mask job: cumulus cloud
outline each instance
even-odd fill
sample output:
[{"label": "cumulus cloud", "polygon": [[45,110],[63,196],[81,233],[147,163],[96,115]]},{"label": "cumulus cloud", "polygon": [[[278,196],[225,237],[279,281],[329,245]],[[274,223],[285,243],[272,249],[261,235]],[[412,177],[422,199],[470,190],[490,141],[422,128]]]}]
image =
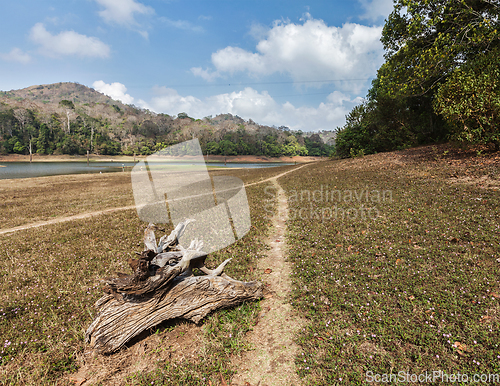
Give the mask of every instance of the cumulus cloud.
[{"label": "cumulus cloud", "polygon": [[110,56],[110,47],[97,38],[84,35],[71,31],[65,31],[61,32],[57,35],[53,35],[47,31],[42,23],[38,23],[31,29],[30,36],[31,40],[40,46],[40,52],[45,55],[55,57],[59,56],[74,55],[82,57],[91,57],[106,58]]},{"label": "cumulus cloud", "polygon": [[133,104],[135,98],[126,93],[127,89],[125,85],[121,83],[117,82],[112,83],[108,84],[101,80],[97,80],[92,85],[94,89],[112,98],[112,99],[120,101],[125,104]]},{"label": "cumulus cloud", "polygon": [[329,26],[322,20],[314,19],[306,13],[306,18],[299,24],[292,23],[285,21],[276,21],[273,26],[258,43],[255,52],[248,51],[238,47],[229,46],[213,53],[211,58],[214,69],[194,68],[190,70],[195,74],[209,80],[227,73],[232,74],[239,72],[244,72],[254,76],[269,75],[276,73],[288,74],[295,81],[328,80],[358,78],[367,78],[374,75],[377,69],[383,62],[383,49],[380,40],[382,26],[371,27],[353,23],[346,23],[341,27]]},{"label": "cumulus cloud", "polygon": [[16,62],[24,64],[29,63],[31,60],[31,56],[20,49],[18,48],[13,48],[9,53],[3,54],[5,53],[0,53],[0,59],[4,60],[5,61]]},{"label": "cumulus cloud", "polygon": [[167,113],[174,116],[180,112],[192,113],[198,108],[197,116],[205,114],[206,107],[201,100],[193,96],[186,96],[186,97],[179,95],[177,91],[173,89],[164,87],[154,87],[153,91],[156,96],[153,97],[148,104],[151,110],[161,113]]},{"label": "cumulus cloud", "polygon": [[370,20],[374,22],[382,18],[386,19],[393,10],[394,5],[393,0],[359,0],[362,6],[365,10],[364,14],[360,16],[361,19],[365,19]]},{"label": "cumulus cloud", "polygon": [[338,91],[334,92],[328,96],[326,102],[320,103],[317,107],[295,106],[289,102],[282,104],[277,103],[266,91],[259,92],[249,86],[241,91],[216,95],[201,99],[191,96],[182,96],[174,89],[162,87],[156,87],[154,91],[156,95],[148,103],[143,105],[153,111],[173,115],[184,112],[193,117],[200,118],[211,115],[216,115],[222,113],[229,113],[240,116],[245,119],[251,119],[261,124],[281,126],[285,125],[295,130],[311,131],[326,130],[333,130],[344,124],[345,116],[358,101],[350,100],[349,96]]},{"label": "cumulus cloud", "polygon": [[136,14],[143,15],[154,14],[154,9],[134,0],[94,0],[100,5],[105,8],[98,13],[107,23],[116,24],[127,26],[133,26],[137,25],[135,18]]}]

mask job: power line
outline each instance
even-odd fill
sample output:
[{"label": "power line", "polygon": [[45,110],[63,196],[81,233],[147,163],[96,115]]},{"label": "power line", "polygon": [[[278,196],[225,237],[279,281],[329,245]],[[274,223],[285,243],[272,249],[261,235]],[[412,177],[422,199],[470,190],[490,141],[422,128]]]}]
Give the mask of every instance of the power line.
[{"label": "power line", "polygon": [[311,96],[316,95],[328,95],[332,93],[331,91],[329,92],[314,93],[300,94],[295,94],[277,95],[274,96],[270,95],[274,98],[293,97]]},{"label": "power line", "polygon": [[227,83],[201,84],[179,85],[169,85],[163,86],[169,88],[195,87],[220,87],[243,86],[262,85],[285,84],[296,84],[319,83],[349,82],[367,81],[373,78],[360,78],[358,79],[339,79],[319,80],[297,81],[281,81],[259,82],[249,82]]}]

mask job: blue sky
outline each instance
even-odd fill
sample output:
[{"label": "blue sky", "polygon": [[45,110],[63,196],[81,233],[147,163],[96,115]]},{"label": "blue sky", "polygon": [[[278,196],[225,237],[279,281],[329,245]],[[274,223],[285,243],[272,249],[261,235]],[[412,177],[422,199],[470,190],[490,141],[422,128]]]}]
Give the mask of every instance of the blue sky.
[{"label": "blue sky", "polygon": [[383,62],[383,49],[379,40],[384,20],[392,10],[392,0],[317,1],[231,0],[53,0],[6,0],[0,7],[0,90],[18,89],[34,85],[69,81],[84,84],[126,103],[173,115],[184,112],[195,118],[224,113],[231,113],[261,124],[284,126],[305,131],[332,130],[344,124],[346,114],[364,97],[377,70]]}]

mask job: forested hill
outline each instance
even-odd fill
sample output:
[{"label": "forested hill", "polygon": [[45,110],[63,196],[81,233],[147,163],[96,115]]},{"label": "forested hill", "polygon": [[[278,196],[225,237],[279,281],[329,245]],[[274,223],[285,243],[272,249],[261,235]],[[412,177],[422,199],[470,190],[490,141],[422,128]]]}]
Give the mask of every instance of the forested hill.
[{"label": "forested hill", "polygon": [[283,126],[278,128],[266,126],[227,113],[201,119],[194,119],[181,112],[176,116],[155,113],[130,105],[126,105],[79,83],[56,83],[57,84],[31,86],[23,90],[0,91],[0,154],[18,153],[27,155],[30,151],[40,154],[84,154],[88,151],[95,154],[112,155],[122,154],[127,155],[138,154],[147,155],[170,145],[198,137],[204,154],[285,156],[304,155],[314,156],[331,155],[333,148],[334,134],[330,132],[310,133],[292,131]]}]

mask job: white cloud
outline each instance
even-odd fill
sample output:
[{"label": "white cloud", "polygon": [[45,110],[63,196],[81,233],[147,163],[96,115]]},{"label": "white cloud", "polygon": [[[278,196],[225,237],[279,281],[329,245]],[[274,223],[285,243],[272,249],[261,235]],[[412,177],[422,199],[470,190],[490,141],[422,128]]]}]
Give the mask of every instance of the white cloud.
[{"label": "white cloud", "polygon": [[219,72],[210,72],[212,71],[205,69],[200,68],[202,67],[194,67],[189,70],[196,76],[198,76],[210,82],[214,80],[220,76]]},{"label": "white cloud", "polygon": [[196,32],[203,32],[204,30],[202,27],[194,25],[188,21],[182,20],[172,20],[168,18],[164,17],[162,17],[158,20],[160,20],[164,23],[175,28],[185,30]]},{"label": "white cloud", "polygon": [[[283,21],[276,21],[273,27],[267,31],[266,36],[259,41],[256,47],[256,52],[251,52],[238,47],[229,46],[212,54],[212,60],[215,70],[196,68],[192,69],[193,73],[206,79],[212,79],[226,73],[233,74],[239,72],[245,72],[253,76],[268,75],[275,73],[288,74],[295,81],[301,81],[368,78],[374,75],[379,66],[383,63],[383,49],[380,40],[382,26],[376,26],[370,27],[352,23],[346,23],[341,27],[327,26],[324,21],[312,18],[307,14],[301,25]],[[255,34],[254,27],[251,32]]]},{"label": "white cloud", "polygon": [[110,54],[110,47],[97,38],[84,35],[71,31],[65,31],[61,32],[57,35],[53,35],[47,31],[42,23],[38,23],[31,29],[30,36],[31,40],[40,46],[40,52],[45,55],[54,57],[66,55],[74,55],[82,57],[92,57],[107,58]]},{"label": "white cloud", "polygon": [[25,64],[29,63],[31,60],[31,56],[28,54],[23,52],[21,49],[17,48],[13,48],[10,52],[6,54],[0,53],[0,59],[7,61],[16,62],[20,63]]},{"label": "white cloud", "polygon": [[112,98],[112,99],[120,101],[125,104],[133,104],[134,98],[128,94],[126,94],[127,89],[125,85],[118,82],[113,82],[115,83],[108,84],[101,80],[95,81],[92,85],[94,89]]},{"label": "white cloud", "polygon": [[240,116],[245,119],[251,119],[261,124],[278,126],[285,125],[295,130],[311,131],[326,130],[333,130],[345,123],[345,116],[358,101],[350,100],[348,96],[337,91],[329,95],[326,102],[320,104],[316,107],[296,107],[289,102],[282,104],[277,103],[266,91],[260,92],[248,87],[241,91],[216,95],[202,99],[191,96],[183,96],[173,89],[158,86],[154,91],[156,95],[152,98],[148,104],[142,103],[141,107],[146,107],[155,112],[173,115],[184,112],[193,117],[197,118],[224,113],[229,113]]},{"label": "white cloud", "polygon": [[259,23],[253,23],[250,29],[248,34],[252,37],[257,41],[259,41],[266,38],[267,35],[269,31],[269,28]]},{"label": "white cloud", "polygon": [[[179,95],[177,91],[173,89],[164,87],[155,87],[153,91],[155,95],[148,104],[151,110],[158,112],[167,113],[171,115],[175,115],[181,112],[192,113],[197,110],[196,116],[200,116],[204,114],[207,108],[206,104],[201,100],[193,96],[188,96],[186,97]],[[206,115],[212,114],[210,112]]]},{"label": "white cloud", "polygon": [[114,23],[126,26],[133,26],[137,25],[135,18],[135,14],[143,15],[154,14],[154,9],[134,0],[94,0],[100,5],[105,8],[98,14],[108,23]]},{"label": "white cloud", "polygon": [[260,54],[253,53],[237,47],[230,47],[220,50],[214,54],[212,54],[212,62],[219,72],[228,72],[232,74],[239,71],[244,71],[259,74],[269,74],[276,71],[275,66],[271,67],[267,66],[269,59]]},{"label": "white cloud", "polygon": [[394,6],[393,0],[359,0],[362,6],[365,10],[364,14],[359,17],[362,19],[367,19],[375,22],[381,18],[387,18],[393,10]]}]

